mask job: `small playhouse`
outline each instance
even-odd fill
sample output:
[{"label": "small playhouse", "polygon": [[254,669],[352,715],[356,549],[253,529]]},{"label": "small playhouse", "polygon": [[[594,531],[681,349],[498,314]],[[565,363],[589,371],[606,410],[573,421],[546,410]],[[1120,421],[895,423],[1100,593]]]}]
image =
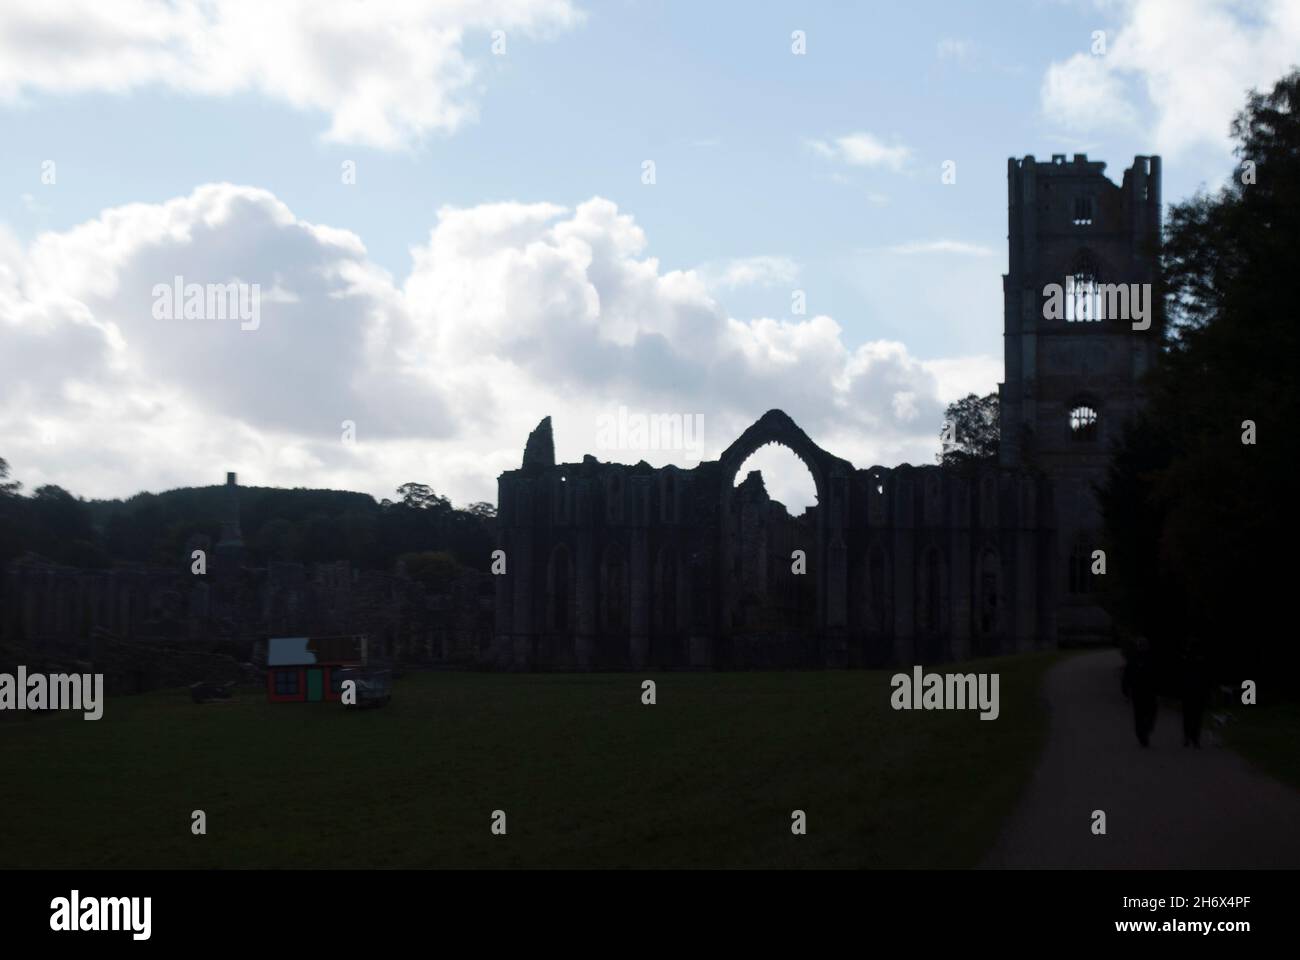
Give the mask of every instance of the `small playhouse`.
[{"label": "small playhouse", "polygon": [[267,693],[270,702],[307,702],[338,701],[340,697],[341,671],[347,668],[363,666],[367,661],[367,638],[363,635],[343,635],[345,636],[269,638],[267,642]]}]

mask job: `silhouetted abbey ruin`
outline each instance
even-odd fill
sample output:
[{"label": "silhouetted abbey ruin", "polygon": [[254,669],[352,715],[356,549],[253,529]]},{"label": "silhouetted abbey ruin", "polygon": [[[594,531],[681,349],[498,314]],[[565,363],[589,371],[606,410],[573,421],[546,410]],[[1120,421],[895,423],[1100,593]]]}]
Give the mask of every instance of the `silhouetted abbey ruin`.
[{"label": "silhouetted abbey ruin", "polygon": [[[767,411],[719,456],[691,469],[583,461],[557,465],[549,417],[529,436],[521,467],[499,477],[498,546],[506,552],[506,573],[489,577],[487,564],[434,591],[412,580],[402,568],[357,570],[349,561],[249,565],[241,531],[237,479],[228,475],[220,531],[214,539],[196,534],[173,563],[122,562],[96,570],[57,564],[31,553],[12,562],[4,573],[0,639],[33,654],[103,660],[111,650],[131,688],[155,686],[184,653],[221,648],[243,658],[256,642],[272,634],[368,633],[383,654],[408,663],[485,665],[511,669],[743,667],[931,662],[1110,639],[1110,621],[1095,602],[1093,553],[1102,547],[1093,486],[1103,481],[1120,424],[1142,404],[1141,378],[1156,357],[1161,315],[1156,297],[1146,297],[1149,325],[1138,329],[1115,305],[1132,308],[1137,287],[1156,284],[1160,212],[1160,158],[1139,156],[1118,187],[1105,177],[1103,164],[1080,156],[1009,160],[1009,271],[1004,277],[1005,380],[1000,386],[1000,458],[979,467],[898,466],[861,469],[820,447],[781,410]],[[805,463],[816,487],[817,504],[798,518],[770,499],[757,472],[735,481],[748,455],[767,443],[783,444]],[[194,549],[207,552],[211,569],[197,577],[190,567]],[[1065,292],[1060,313],[1044,308],[1053,283]]]},{"label": "silhouetted abbey ruin", "polygon": [[[496,578],[496,628],[488,662],[512,669],[562,669],[858,665],[938,661],[1106,639],[1110,622],[1094,601],[1093,552],[1101,547],[1093,486],[1103,480],[1117,428],[1142,402],[1140,383],[1158,345],[1159,307],[1146,287],[1155,322],[1136,330],[1126,310],[1107,310],[1120,286],[1155,284],[1160,224],[1159,157],[1138,157],[1118,187],[1104,176],[1104,164],[1078,155],[1039,165],[1032,156],[1008,162],[1010,268],[1004,279],[1006,381],[1000,385],[1001,425],[1000,463],[972,472],[934,466],[860,469],[819,447],[783,411],[769,410],[715,460],[688,469],[603,463],[588,455],[579,463],[556,464],[549,417],[529,436],[521,467],[499,477],[499,531],[508,571]],[[785,445],[805,463],[815,482],[818,503],[796,519],[769,498],[757,473],[734,485],[745,458],[768,442]],[[1061,316],[1044,309],[1045,287],[1060,284],[1067,298]],[[796,550],[804,553],[806,573],[794,573]]]}]

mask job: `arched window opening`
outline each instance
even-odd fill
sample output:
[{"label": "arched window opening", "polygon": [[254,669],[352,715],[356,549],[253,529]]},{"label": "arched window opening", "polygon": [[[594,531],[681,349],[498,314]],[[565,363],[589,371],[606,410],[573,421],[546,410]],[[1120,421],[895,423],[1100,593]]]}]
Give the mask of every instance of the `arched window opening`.
[{"label": "arched window opening", "polygon": [[1073,407],[1069,413],[1069,426],[1071,439],[1078,442],[1096,441],[1098,434],[1098,414],[1094,408],[1085,404],[1080,404]]},{"label": "arched window opening", "polygon": [[1065,318],[1067,322],[1095,322],[1101,320],[1101,299],[1099,285],[1099,272],[1095,262],[1089,254],[1083,254],[1078,258],[1066,279],[1065,300]]},{"label": "arched window opening", "polygon": [[739,486],[751,472],[758,471],[770,498],[782,503],[791,517],[798,517],[817,504],[816,483],[807,465],[792,451],[782,444],[772,443],[761,447],[744,460],[737,472],[734,485]]}]

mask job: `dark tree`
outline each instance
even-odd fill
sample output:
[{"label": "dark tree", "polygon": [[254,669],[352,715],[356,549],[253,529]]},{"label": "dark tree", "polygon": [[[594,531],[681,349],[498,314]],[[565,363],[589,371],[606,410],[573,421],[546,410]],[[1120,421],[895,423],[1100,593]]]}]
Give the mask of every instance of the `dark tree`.
[{"label": "dark tree", "polygon": [[21,483],[16,481],[8,481],[10,468],[7,462],[4,458],[0,458],[0,496],[13,496],[18,494],[21,489]]},{"label": "dark tree", "polygon": [[1239,163],[1227,184],[1214,194],[1202,193],[1170,209],[1162,257],[1162,281],[1167,292],[1164,348],[1148,383],[1148,409],[1123,433],[1101,500],[1111,553],[1107,601],[1122,625],[1152,639],[1170,659],[1191,643],[1208,649],[1222,674],[1294,677],[1295,643],[1278,628],[1290,622],[1291,563],[1279,562],[1281,551],[1296,544],[1293,501],[1297,447],[1297,416],[1295,282],[1300,270],[1300,73],[1292,72],[1266,94],[1252,93],[1233,125]]},{"label": "dark tree", "polygon": [[[27,501],[20,495],[21,483],[8,480],[10,468],[4,459],[0,457],[0,573],[6,563],[21,554],[29,538],[28,530]],[[0,589],[3,589],[2,577],[0,579]]]},{"label": "dark tree", "polygon": [[964,466],[996,463],[999,449],[999,399],[996,391],[982,397],[971,394],[950,404],[946,410],[944,427],[940,434],[943,450],[935,456],[938,463],[947,466]]},{"label": "dark tree", "polygon": [[455,579],[466,572],[466,568],[449,553],[442,551],[427,551],[402,554],[398,561],[405,569],[407,575],[435,593],[442,593],[448,590]]},{"label": "dark tree", "polygon": [[398,487],[396,491],[401,497],[401,502],[403,506],[414,509],[444,511],[452,508],[449,499],[434,492],[428,485],[412,482],[408,482]]}]

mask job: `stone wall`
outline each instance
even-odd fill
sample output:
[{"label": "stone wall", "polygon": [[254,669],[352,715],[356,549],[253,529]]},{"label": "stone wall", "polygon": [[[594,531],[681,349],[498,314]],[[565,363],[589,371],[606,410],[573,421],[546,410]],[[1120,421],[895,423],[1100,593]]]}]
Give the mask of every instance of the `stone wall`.
[{"label": "stone wall", "polygon": [[[1037,473],[993,468],[971,475],[938,467],[857,468],[817,447],[782,411],[769,411],[717,459],[688,470],[601,462],[588,455],[581,463],[555,464],[537,450],[553,450],[548,419],[534,431],[522,467],[499,477],[499,534],[508,569],[496,579],[496,633],[485,662],[509,669],[596,669],[856,665],[946,660],[1051,646],[1056,642],[1053,596],[1055,548],[1051,486]],[[807,464],[818,489],[818,504],[796,519],[769,498],[757,473],[735,485],[738,469],[754,450],[771,441],[787,446]],[[795,572],[795,550],[803,552],[804,573]]]}]

